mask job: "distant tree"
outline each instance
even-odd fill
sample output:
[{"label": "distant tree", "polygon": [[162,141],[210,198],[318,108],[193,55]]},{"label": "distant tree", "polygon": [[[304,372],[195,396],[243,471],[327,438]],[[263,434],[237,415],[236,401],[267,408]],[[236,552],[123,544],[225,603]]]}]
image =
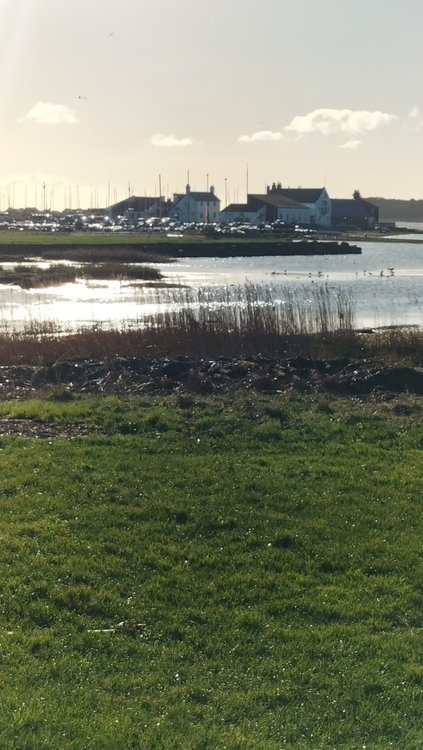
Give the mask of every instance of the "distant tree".
[{"label": "distant tree", "polygon": [[398,221],[423,222],[423,199],[417,199],[408,200],[400,199],[387,199],[379,197],[368,197],[365,199],[379,207],[380,211],[380,221],[392,222]]}]

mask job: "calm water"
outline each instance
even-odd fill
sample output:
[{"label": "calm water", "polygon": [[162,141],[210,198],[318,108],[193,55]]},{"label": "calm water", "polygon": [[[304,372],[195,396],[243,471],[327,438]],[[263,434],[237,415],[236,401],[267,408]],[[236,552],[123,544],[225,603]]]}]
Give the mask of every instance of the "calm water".
[{"label": "calm water", "polygon": [[[176,263],[159,266],[169,284],[181,284],[196,289],[223,287],[249,282],[274,286],[274,296],[283,298],[284,290],[300,286],[311,289],[311,285],[327,284],[329,289],[335,293],[342,290],[352,295],[355,305],[355,319],[357,327],[396,325],[423,325],[423,244],[387,241],[382,243],[362,243],[362,255],[315,256],[246,258],[219,259],[215,258],[191,259],[182,258]],[[17,287],[0,286],[0,328],[11,330],[20,330],[30,323],[43,323],[52,321],[68,329],[97,325],[108,327],[136,325],[142,317],[166,306],[165,293],[159,305],[156,292],[150,292],[142,287],[115,281],[111,282],[84,282],[39,290],[21,290]]]}]

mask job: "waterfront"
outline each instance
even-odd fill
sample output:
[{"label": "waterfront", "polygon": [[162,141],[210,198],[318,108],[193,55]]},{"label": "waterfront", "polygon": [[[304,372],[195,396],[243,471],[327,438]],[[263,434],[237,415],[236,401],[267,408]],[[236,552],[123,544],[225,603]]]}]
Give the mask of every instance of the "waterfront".
[{"label": "waterfront", "polygon": [[187,287],[195,292],[249,283],[270,286],[275,300],[283,299],[288,289],[312,290],[316,285],[325,284],[334,295],[340,292],[351,297],[354,303],[356,327],[377,327],[393,325],[408,325],[421,326],[423,322],[423,245],[416,242],[362,242],[362,255],[212,258],[181,258],[177,263],[161,264],[160,269],[164,276],[164,287],[135,284],[123,281],[84,281],[39,289],[26,290],[10,285],[0,286],[0,326],[2,330],[19,331],[32,324],[43,325],[51,322],[66,330],[97,326],[108,328],[139,325],[144,317],[178,304],[178,296],[185,300]]}]

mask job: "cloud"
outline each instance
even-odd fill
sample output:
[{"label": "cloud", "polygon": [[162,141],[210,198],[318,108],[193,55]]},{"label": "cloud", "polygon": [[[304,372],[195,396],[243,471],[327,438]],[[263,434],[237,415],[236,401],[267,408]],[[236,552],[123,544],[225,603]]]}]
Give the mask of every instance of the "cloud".
[{"label": "cloud", "polygon": [[241,135],[238,139],[238,141],[243,143],[262,142],[272,142],[279,141],[285,138],[284,137],[283,133],[266,130],[256,132],[250,135]]},{"label": "cloud", "polygon": [[68,106],[61,104],[56,104],[40,101],[32,107],[32,109],[19,121],[34,121],[40,124],[73,124],[77,123],[77,119],[73,111]]},{"label": "cloud", "polygon": [[413,131],[418,131],[422,129],[423,125],[423,118],[418,107],[412,107],[408,113],[404,121],[404,125],[406,130]]},{"label": "cloud", "polygon": [[301,135],[316,133],[323,135],[342,133],[354,135],[367,131],[372,131],[398,120],[396,115],[376,111],[341,109],[317,109],[303,116],[296,116],[284,130]]},{"label": "cloud", "polygon": [[166,135],[158,133],[151,136],[150,141],[154,146],[159,147],[169,148],[180,147],[186,147],[192,145],[193,143],[192,139],[187,137],[179,139],[172,134]]},{"label": "cloud", "polygon": [[341,149],[352,150],[358,149],[357,148],[362,144],[362,140],[350,140],[339,146],[337,147]]}]

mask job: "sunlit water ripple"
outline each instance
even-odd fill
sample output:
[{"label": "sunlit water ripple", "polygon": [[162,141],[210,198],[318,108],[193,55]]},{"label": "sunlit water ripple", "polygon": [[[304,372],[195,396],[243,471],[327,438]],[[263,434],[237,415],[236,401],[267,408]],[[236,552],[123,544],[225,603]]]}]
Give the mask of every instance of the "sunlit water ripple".
[{"label": "sunlit water ripple", "polygon": [[385,241],[381,243],[363,242],[361,255],[302,256],[235,258],[182,258],[176,263],[160,264],[160,270],[172,287],[172,293],[119,281],[66,283],[61,286],[26,291],[11,285],[0,285],[0,327],[4,330],[21,330],[29,325],[53,322],[68,330],[97,325],[108,328],[136,325],[146,316],[167,308],[178,293],[173,285],[181,285],[196,290],[216,289],[246,283],[271,285],[276,298],[283,299],[285,289],[306,288],[324,283],[335,294],[341,291],[353,297],[355,310],[355,323],[357,327],[370,327],[396,325],[423,325],[422,285],[423,281],[423,244]]}]

